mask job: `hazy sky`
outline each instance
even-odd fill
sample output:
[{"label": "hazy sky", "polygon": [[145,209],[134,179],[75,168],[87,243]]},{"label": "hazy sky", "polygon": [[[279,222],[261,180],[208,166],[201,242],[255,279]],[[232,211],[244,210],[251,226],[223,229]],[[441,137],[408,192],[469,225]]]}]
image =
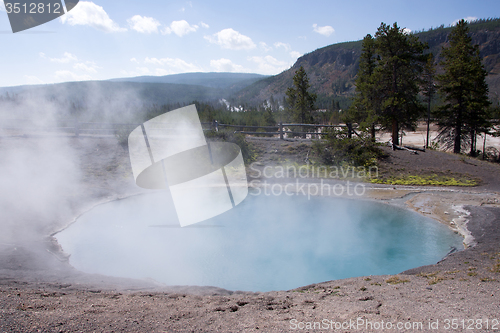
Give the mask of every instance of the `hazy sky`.
[{"label": "hazy sky", "polygon": [[204,1],[164,0],[118,1],[104,0],[82,1],[69,13],[48,23],[20,33],[12,33],[2,0],[0,0],[0,38],[2,43],[0,58],[0,86],[7,86],[136,76],[141,75],[162,75],[189,72],[248,72],[266,74],[276,74],[290,67],[299,56],[334,43],[361,39],[368,33],[374,33],[381,22],[392,24],[396,20],[400,26],[414,31],[442,25],[448,25],[461,18],[484,18],[500,16],[500,4],[498,0],[409,1],[405,0],[359,1],[286,1],[282,0],[224,1],[220,0]]}]

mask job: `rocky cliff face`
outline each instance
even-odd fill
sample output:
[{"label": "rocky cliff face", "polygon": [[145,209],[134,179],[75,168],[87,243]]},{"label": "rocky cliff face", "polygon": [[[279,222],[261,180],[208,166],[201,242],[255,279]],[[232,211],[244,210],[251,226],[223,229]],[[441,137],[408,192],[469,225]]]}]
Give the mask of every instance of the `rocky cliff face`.
[{"label": "rocky cliff face", "polygon": [[[283,98],[287,88],[292,85],[292,79],[296,70],[302,65],[306,71],[310,81],[312,91],[318,94],[318,101],[321,106],[329,105],[331,99],[347,101],[354,92],[355,88],[354,83],[359,64],[359,58],[361,53],[362,41],[355,41],[330,45],[307,54],[299,58],[295,64],[288,70],[276,75],[257,82],[241,91],[235,96],[235,100],[245,101],[247,103],[256,104],[269,100],[272,95],[275,100]],[[483,22],[473,23],[470,26],[472,42],[479,45],[480,53],[488,73],[487,81],[490,88],[490,95],[492,99],[498,99],[500,94],[500,19]],[[429,51],[437,55],[437,63],[441,60],[439,56],[442,47],[448,44],[448,35],[452,28],[440,28],[422,32],[416,34],[422,42],[427,42],[429,46]]]}]

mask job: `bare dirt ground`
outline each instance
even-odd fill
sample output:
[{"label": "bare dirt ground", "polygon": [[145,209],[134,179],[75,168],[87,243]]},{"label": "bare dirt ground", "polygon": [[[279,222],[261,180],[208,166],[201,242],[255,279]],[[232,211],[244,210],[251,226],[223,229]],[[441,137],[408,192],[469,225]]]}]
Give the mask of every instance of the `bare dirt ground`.
[{"label": "bare dirt ground", "polygon": [[[427,133],[426,131],[427,127],[425,122],[420,122],[417,127],[416,131],[408,131],[404,133],[402,140],[404,145],[408,145],[416,147],[424,147],[425,145]],[[484,136],[478,134],[477,141],[477,148],[481,150],[483,149],[483,142],[486,148],[489,147],[493,147],[500,150],[500,137],[494,137],[490,135],[486,135],[486,140],[484,143]],[[438,134],[438,126],[433,123],[430,127],[430,142],[433,143],[433,142],[439,145],[437,138]],[[391,133],[380,133],[378,136],[378,140],[381,142],[388,142],[391,138]]]},{"label": "bare dirt ground", "polygon": [[[31,234],[17,231],[23,225],[32,226],[33,216],[27,221],[8,221],[0,237],[0,332],[243,332],[337,331],[348,332],[423,332],[500,331],[500,167],[489,163],[461,158],[446,153],[429,151],[416,155],[403,151],[390,152],[384,168],[427,171],[433,169],[459,174],[467,173],[481,180],[480,186],[469,188],[445,188],[377,185],[367,185],[367,197],[416,210],[472,237],[468,239],[470,247],[463,251],[453,253],[437,264],[413,269],[394,276],[371,276],[324,282],[292,290],[261,293],[235,292],[212,287],[164,286],[153,281],[122,279],[82,273],[71,267],[55,241],[50,235],[73,221],[79,215],[99,203],[142,192],[133,182],[126,150],[112,138],[69,138],[69,144],[73,149],[81,170],[78,189],[65,194],[57,204],[67,208],[55,217],[46,216]],[[299,141],[284,142],[265,138],[250,139],[259,153],[260,167],[288,159],[300,162],[307,157],[310,143]],[[5,154],[30,144],[35,140],[58,140],[56,138],[22,137],[0,138],[0,153]]]}]

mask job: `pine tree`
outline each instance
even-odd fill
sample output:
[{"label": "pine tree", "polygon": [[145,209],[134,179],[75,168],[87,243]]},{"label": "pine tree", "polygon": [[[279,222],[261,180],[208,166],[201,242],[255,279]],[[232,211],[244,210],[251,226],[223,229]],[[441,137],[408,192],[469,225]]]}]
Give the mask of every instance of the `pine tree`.
[{"label": "pine tree", "polygon": [[435,84],[435,78],[436,68],[434,62],[434,56],[431,52],[428,56],[428,59],[424,67],[422,81],[422,90],[423,94],[426,98],[427,108],[427,133],[426,148],[430,147],[429,146],[430,136],[430,127],[431,107],[431,103],[436,91]]},{"label": "pine tree", "polygon": [[276,124],[276,120],[274,115],[275,111],[274,112],[271,105],[264,107],[263,118],[263,122],[265,126],[275,126]]},{"label": "pine tree", "polygon": [[418,99],[420,87],[420,77],[427,57],[422,54],[427,45],[419,41],[417,37],[407,33],[395,23],[391,26],[382,23],[375,35],[375,47],[377,55],[377,65],[373,75],[381,101],[380,109],[378,113],[378,119],[383,127],[392,129],[392,138],[393,146],[399,144],[399,128],[405,128],[412,129],[423,112],[423,108]]},{"label": "pine tree", "polygon": [[424,63],[428,59],[422,54],[427,45],[419,42],[417,37],[407,33],[395,23],[391,26],[382,23],[375,34],[375,38],[368,34],[363,40],[363,45],[359,68],[356,81],[356,89],[357,93],[349,112],[348,120],[359,123],[361,127],[370,128],[372,139],[375,139],[375,126],[379,124],[392,130],[392,141],[394,146],[399,144],[399,128],[413,128],[423,111],[418,99],[420,88],[419,82]]},{"label": "pine tree", "polygon": [[336,125],[340,123],[340,114],[339,110],[340,110],[339,102],[332,99],[330,112],[331,116],[329,120],[330,123],[332,124],[336,124]]},{"label": "pine tree", "polygon": [[308,124],[313,122],[312,112],[317,95],[307,91],[310,87],[309,80],[303,67],[301,66],[295,73],[293,80],[294,89],[291,87],[286,90],[286,101],[289,108],[289,112],[291,115],[292,121],[305,124]]},{"label": "pine tree", "polygon": [[444,96],[445,104],[438,110],[439,124],[441,130],[439,135],[449,146],[453,145],[453,151],[457,154],[461,152],[464,139],[469,139],[470,154],[474,155],[476,150],[475,141],[476,133],[487,131],[490,126],[488,122],[487,108],[490,103],[488,99],[488,87],[485,81],[487,73],[482,65],[478,45],[472,45],[472,39],[468,35],[469,29],[465,20],[460,20],[448,36],[450,46],[442,49],[444,74],[438,75],[439,91]]},{"label": "pine tree", "polygon": [[369,34],[363,39],[362,52],[360,58],[359,68],[356,80],[356,93],[353,103],[348,111],[348,122],[357,122],[361,128],[370,128],[373,140],[375,140],[375,126],[377,122],[377,113],[380,109],[380,96],[378,90],[377,82],[375,80],[374,74],[377,63],[376,60],[375,39]]}]

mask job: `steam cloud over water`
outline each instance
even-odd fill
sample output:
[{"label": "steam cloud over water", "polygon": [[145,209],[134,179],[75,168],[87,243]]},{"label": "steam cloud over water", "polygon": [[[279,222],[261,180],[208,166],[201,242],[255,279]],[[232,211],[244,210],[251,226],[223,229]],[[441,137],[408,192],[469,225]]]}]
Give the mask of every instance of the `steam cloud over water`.
[{"label": "steam cloud over water", "polygon": [[43,128],[51,128],[65,126],[73,126],[75,120],[104,122],[131,121],[143,104],[135,95],[134,91],[125,91],[108,95],[90,82],[84,92],[72,91],[71,84],[48,86],[39,89],[33,88],[27,93],[21,90],[0,95],[0,242],[7,244],[23,244],[29,247],[34,239],[41,239],[69,222],[74,208],[79,205],[78,196],[86,190],[82,182],[81,161],[76,149],[83,151],[90,148],[94,143],[92,138],[74,138],[72,134],[43,131]]},{"label": "steam cloud over water", "polygon": [[1,213],[0,228],[2,232],[0,233],[1,241],[7,243],[22,241],[29,241],[33,238],[48,234],[56,221],[67,215],[70,208],[68,199],[78,191],[80,172],[75,155],[64,138],[42,138],[35,140],[27,140],[23,138],[3,138],[0,142],[1,155],[0,168],[0,209]]}]

